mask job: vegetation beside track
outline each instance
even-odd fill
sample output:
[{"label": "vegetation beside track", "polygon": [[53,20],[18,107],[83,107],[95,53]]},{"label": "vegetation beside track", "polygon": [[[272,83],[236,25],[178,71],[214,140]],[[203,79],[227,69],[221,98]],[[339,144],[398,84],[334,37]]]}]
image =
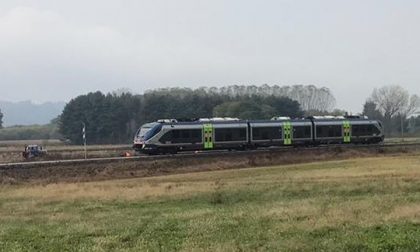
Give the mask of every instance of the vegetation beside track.
[{"label": "vegetation beside track", "polygon": [[[79,145],[66,145],[58,140],[32,140],[28,141],[0,141],[0,163],[21,162],[24,160],[21,154],[26,144],[38,144],[47,149],[48,153],[46,156],[37,159],[34,161],[49,160],[80,159],[84,157],[84,147]],[[87,145],[87,154],[88,158],[94,158],[117,157],[124,152],[133,152],[132,147],[129,143],[125,145]]]},{"label": "vegetation beside track", "polygon": [[54,142],[54,138],[55,139],[63,138],[58,131],[58,123],[55,119],[54,121],[48,124],[42,125],[35,125],[15,126],[11,126],[3,128],[0,128],[0,147],[3,141],[15,142],[22,141],[35,141],[38,139],[45,139],[52,140],[49,142]]},{"label": "vegetation beside track", "polygon": [[356,250],[420,250],[420,156],[405,156],[366,158],[295,165],[276,166],[263,168],[195,173],[157,177],[82,183],[63,183],[43,185],[2,185],[0,192],[0,247],[6,251],[19,250],[129,250],[133,251],[180,250],[327,250],[331,251]]},{"label": "vegetation beside track", "polygon": [[146,156],[128,158],[124,157],[88,159],[29,162],[6,164],[0,164],[0,184],[41,183],[76,182],[142,177],[194,172],[210,171],[251,167],[262,167],[272,165],[306,163],[320,161],[342,160],[359,157],[379,157],[403,155],[407,156],[418,155],[420,151],[420,145],[416,144],[403,145],[371,146],[360,145],[350,146],[324,146],[316,148],[285,148],[231,152],[217,152],[187,153],[174,155]]}]

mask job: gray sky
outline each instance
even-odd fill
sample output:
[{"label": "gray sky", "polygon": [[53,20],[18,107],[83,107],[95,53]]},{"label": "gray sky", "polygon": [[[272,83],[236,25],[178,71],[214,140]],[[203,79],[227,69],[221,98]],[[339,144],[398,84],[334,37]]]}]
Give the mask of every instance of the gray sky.
[{"label": "gray sky", "polygon": [[105,92],[125,87],[137,92],[157,87],[178,86],[194,87],[203,86],[219,86],[235,84],[275,84],[279,85],[310,84],[329,87],[337,99],[337,106],[355,112],[361,111],[361,105],[374,87],[398,83],[413,93],[420,94],[420,14],[420,1],[356,0],[349,1],[331,0],[251,0],[172,0],[134,1],[78,0],[67,1],[47,0],[1,0],[0,7],[0,100],[66,101],[80,94],[99,89]]}]

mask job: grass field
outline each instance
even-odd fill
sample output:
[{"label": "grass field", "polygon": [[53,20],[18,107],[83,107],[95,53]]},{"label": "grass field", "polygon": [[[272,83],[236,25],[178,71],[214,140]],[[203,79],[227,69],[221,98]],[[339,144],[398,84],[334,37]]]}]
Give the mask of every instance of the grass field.
[{"label": "grass field", "polygon": [[70,183],[39,185],[4,185],[0,187],[0,249],[7,251],[39,250],[44,251],[80,250],[89,251],[143,251],[204,250],[208,251],[267,250],[320,250],[337,251],[390,250],[420,250],[420,157],[412,156],[368,158],[339,161],[249,169],[196,173],[159,177],[84,183]]}]

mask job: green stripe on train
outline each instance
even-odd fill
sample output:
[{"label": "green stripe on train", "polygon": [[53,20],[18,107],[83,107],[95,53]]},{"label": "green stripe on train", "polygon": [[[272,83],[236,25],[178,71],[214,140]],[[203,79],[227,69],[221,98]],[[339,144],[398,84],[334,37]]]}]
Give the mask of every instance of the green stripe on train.
[{"label": "green stripe on train", "polygon": [[343,120],[343,127],[344,143],[350,143],[351,141],[351,126],[350,121],[345,120],[344,122]]},{"label": "green stripe on train", "polygon": [[214,145],[213,144],[213,125],[211,124],[203,124],[203,127],[204,149],[213,149]]},{"label": "green stripe on train", "polygon": [[283,125],[283,133],[284,145],[291,145],[292,143],[292,127],[291,122],[284,122]]}]

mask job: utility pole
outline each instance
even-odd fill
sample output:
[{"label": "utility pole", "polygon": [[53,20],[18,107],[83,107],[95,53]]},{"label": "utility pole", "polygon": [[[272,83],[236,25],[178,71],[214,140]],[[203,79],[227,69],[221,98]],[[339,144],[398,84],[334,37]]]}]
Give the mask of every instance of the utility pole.
[{"label": "utility pole", "polygon": [[82,122],[83,127],[82,130],[82,134],[84,146],[84,153],[85,159],[87,159],[87,155],[86,140],[86,126],[84,122]]}]

